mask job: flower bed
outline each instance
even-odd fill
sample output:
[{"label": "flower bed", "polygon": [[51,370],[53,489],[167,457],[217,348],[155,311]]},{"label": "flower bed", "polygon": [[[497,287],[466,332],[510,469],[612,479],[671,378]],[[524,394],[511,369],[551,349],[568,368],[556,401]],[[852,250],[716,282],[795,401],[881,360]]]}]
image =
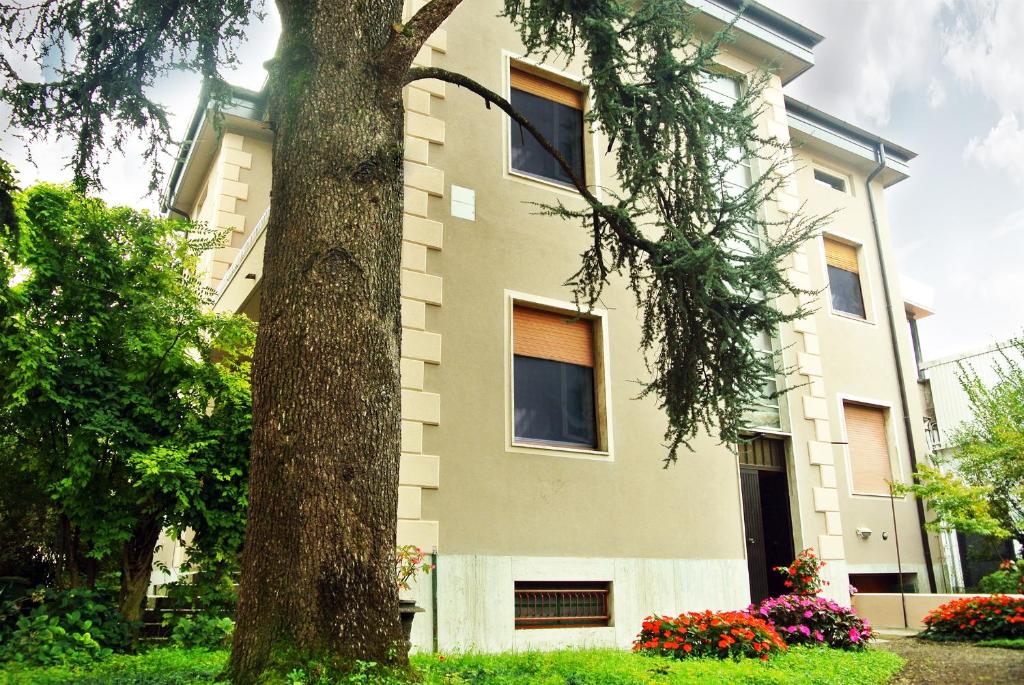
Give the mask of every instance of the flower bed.
[{"label": "flower bed", "polygon": [[783,652],[787,649],[786,644],[774,628],[764,620],[743,612],[705,612],[684,613],[674,618],[650,616],[643,623],[642,630],[634,642],[633,651],[651,655],[667,656],[678,659],[707,656],[730,658],[756,657],[767,661],[771,655]]},{"label": "flower bed", "polygon": [[1004,595],[994,595],[986,597],[968,597],[957,599],[942,605],[931,611],[924,619],[926,627],[923,636],[928,638],[942,640],[978,640],[1000,638],[1024,638],[1024,598],[1012,597]]},{"label": "flower bed", "polygon": [[856,650],[865,648],[873,636],[870,626],[852,610],[824,597],[812,597],[800,595],[784,595],[764,600],[759,606],[750,605],[749,612],[766,620],[772,625],[787,644],[818,644],[841,649]]}]

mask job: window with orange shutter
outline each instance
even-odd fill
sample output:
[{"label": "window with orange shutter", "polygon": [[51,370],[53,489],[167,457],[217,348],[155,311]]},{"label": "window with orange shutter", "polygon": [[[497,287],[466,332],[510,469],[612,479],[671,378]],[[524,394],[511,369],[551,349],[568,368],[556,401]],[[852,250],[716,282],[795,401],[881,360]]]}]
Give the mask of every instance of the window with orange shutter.
[{"label": "window with orange shutter", "polygon": [[852,489],[855,494],[890,495],[889,483],[893,478],[889,447],[888,433],[886,427],[886,410],[882,408],[859,404],[844,402],[844,409],[852,483]]},{"label": "window with orange shutter", "polygon": [[595,366],[594,321],[571,314],[538,309],[516,304],[513,308],[513,342],[514,434],[516,441],[565,446],[594,448],[598,446],[595,403]]},{"label": "window with orange shutter", "polygon": [[857,247],[825,237],[824,243],[832,306],[834,310],[862,318],[866,318],[866,313],[859,271]]},{"label": "window with orange shutter", "polygon": [[[563,156],[579,179],[585,179],[583,147],[583,93],[512,65],[510,75],[510,103],[537,128],[540,132]],[[511,167],[516,171],[570,185],[571,179],[551,154],[546,151],[531,133],[512,121],[511,138]]]}]

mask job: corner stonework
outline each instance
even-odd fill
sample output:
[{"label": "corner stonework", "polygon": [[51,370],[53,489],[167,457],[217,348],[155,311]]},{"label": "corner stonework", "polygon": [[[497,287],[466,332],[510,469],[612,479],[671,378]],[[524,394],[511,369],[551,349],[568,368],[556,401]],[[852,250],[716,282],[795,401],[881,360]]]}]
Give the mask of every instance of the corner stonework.
[{"label": "corner stonework", "polygon": [[[439,488],[439,456],[423,453],[424,427],[440,425],[440,395],[425,389],[426,365],[439,365],[441,361],[441,334],[427,330],[427,308],[442,306],[442,277],[428,272],[428,253],[442,250],[443,224],[429,217],[429,197],[443,197],[445,188],[444,171],[430,165],[431,149],[445,143],[445,122],[432,115],[434,98],[445,98],[445,85],[439,82],[423,81],[407,86],[403,92],[405,111],[404,170],[404,200],[401,287],[402,348],[401,352],[402,416],[401,460],[398,514],[398,545],[413,544],[430,553],[438,546],[438,521],[423,520],[421,510],[422,490]],[[429,66],[447,51],[446,32],[440,28],[429,39],[414,61],[416,66]],[[425,0],[406,1],[405,18],[409,17],[425,4]]]},{"label": "corner stonework", "polygon": [[[838,601],[848,603],[845,574],[845,555],[830,422],[815,316],[811,314],[792,323],[795,338],[797,387],[802,385],[799,404],[793,420],[805,420],[810,431],[794,431],[794,434],[809,434],[815,436],[804,445],[793,444],[796,458],[806,456],[811,467],[817,467],[818,484],[812,487],[812,499],[818,531],[815,547],[820,557],[831,565],[825,570],[831,581],[828,592]],[[789,139],[788,121],[781,82],[774,76],[763,94],[769,110],[768,131],[788,147]],[[793,253],[786,274],[794,285],[805,290],[812,290],[809,268],[808,245],[804,244]],[[789,215],[799,211],[800,201],[793,177],[776,197],[779,211]],[[803,295],[800,304],[812,309],[813,295]],[[790,160],[780,172],[792,175],[796,169]]]}]

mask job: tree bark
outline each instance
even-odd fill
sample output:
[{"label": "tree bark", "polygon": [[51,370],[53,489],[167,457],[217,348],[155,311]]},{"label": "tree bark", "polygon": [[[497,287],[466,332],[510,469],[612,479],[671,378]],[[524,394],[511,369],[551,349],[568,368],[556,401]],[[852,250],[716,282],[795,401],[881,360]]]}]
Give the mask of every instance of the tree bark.
[{"label": "tree bark", "polygon": [[253,437],[248,518],[234,646],[226,675],[241,685],[315,661],[345,670],[357,659],[387,663],[404,662],[394,564],[400,437],[400,276],[403,116],[400,80],[382,78],[376,62],[401,16],[402,0],[309,3],[279,0],[282,30],[277,56],[270,66],[269,119],[274,131],[272,201],[262,285],[260,322],[253,367]]},{"label": "tree bark", "polygon": [[150,580],[155,548],[161,528],[161,521],[154,517],[142,517],[137,524],[131,539],[125,543],[122,551],[121,572],[121,581],[118,604],[121,615],[129,622],[140,622],[142,617],[143,605]]}]

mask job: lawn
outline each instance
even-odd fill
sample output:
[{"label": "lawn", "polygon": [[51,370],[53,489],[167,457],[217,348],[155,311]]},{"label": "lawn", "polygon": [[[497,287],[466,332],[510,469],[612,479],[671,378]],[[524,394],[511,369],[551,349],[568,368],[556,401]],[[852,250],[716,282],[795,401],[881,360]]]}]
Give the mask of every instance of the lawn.
[{"label": "lawn", "polygon": [[[686,683],[735,683],[796,685],[818,683],[856,683],[866,685],[887,683],[903,664],[902,659],[894,654],[879,651],[849,652],[821,649],[796,648],[766,664],[755,660],[732,662],[713,660],[672,661],[667,659],[644,657],[620,651],[600,650],[490,655],[472,654],[443,656],[424,654],[412,658],[424,684],[508,685],[526,683],[541,685],[672,685]],[[94,666],[74,668],[0,669],[0,685],[194,685],[211,682],[224,664],[226,653],[189,650],[157,649],[139,656],[116,656]],[[393,684],[395,680],[363,679],[351,682]]]}]

